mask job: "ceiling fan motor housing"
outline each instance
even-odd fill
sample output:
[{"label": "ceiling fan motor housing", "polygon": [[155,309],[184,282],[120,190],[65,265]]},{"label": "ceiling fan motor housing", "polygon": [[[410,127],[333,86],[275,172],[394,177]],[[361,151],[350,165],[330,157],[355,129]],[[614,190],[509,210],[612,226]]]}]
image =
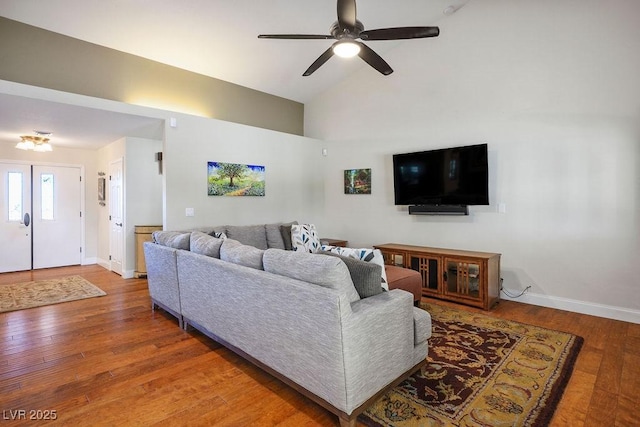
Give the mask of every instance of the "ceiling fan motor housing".
[{"label": "ceiling fan motor housing", "polygon": [[334,22],[330,28],[330,33],[336,40],[340,40],[344,38],[357,39],[362,31],[364,30],[364,25],[358,20],[356,20],[356,24],[354,28],[349,28],[341,27],[338,21]]}]

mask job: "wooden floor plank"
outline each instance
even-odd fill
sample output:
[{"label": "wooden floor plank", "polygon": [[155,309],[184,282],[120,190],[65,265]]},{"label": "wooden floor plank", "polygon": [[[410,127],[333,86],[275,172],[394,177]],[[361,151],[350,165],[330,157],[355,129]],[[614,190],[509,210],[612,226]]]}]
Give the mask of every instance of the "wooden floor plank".
[{"label": "wooden floor plank", "polygon": [[[339,423],[336,417],[278,380],[196,331],[185,332],[179,328],[176,318],[160,310],[151,312],[146,279],[125,279],[96,265],[0,274],[0,285],[79,274],[106,292],[107,296],[20,311],[0,314],[0,393],[3,410],[37,409],[57,411],[58,419],[52,424],[69,425],[206,425],[229,426],[247,425],[282,426],[334,426]],[[510,301],[502,301],[488,315],[570,332],[586,338],[583,349],[576,363],[573,375],[550,425],[556,426],[597,426],[601,425],[630,426],[640,425],[640,325],[622,322]],[[481,310],[443,302],[437,303],[484,314]],[[3,420],[2,426],[23,425],[20,420]]]}]

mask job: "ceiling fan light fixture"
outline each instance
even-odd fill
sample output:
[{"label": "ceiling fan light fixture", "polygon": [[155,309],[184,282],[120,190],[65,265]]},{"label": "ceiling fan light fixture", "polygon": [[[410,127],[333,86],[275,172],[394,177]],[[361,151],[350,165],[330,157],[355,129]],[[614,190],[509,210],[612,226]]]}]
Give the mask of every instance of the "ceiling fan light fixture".
[{"label": "ceiling fan light fixture", "polygon": [[336,43],[333,47],[333,52],[338,56],[344,58],[350,58],[355,56],[359,53],[361,49],[359,45],[355,42],[351,40],[341,40]]},{"label": "ceiling fan light fixture", "polygon": [[[386,76],[393,73],[393,69],[376,52],[363,42],[393,40],[419,39],[439,36],[439,27],[414,26],[383,28],[365,30],[363,23],[356,18],[356,0],[337,0],[337,20],[331,26],[329,31],[330,35],[308,34],[260,34],[258,38],[293,40],[325,40],[332,39],[337,40],[321,54],[302,75],[308,77],[335,55],[340,57],[349,58],[357,55],[365,62],[380,73]],[[469,1],[467,0],[454,0],[458,1]]]}]

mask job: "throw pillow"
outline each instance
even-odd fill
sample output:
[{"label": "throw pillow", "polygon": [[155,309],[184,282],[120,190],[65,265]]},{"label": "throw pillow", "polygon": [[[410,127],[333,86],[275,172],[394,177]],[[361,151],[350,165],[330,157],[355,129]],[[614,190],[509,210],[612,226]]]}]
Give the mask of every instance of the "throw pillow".
[{"label": "throw pillow", "polygon": [[215,231],[215,230],[209,233],[207,233],[211,236],[220,239],[226,239],[227,237],[225,233],[220,231]]},{"label": "throw pillow", "polygon": [[152,242],[165,246],[177,249],[190,250],[190,232],[166,231],[154,231],[152,234]]},{"label": "throw pillow", "polygon": [[220,250],[220,259],[229,262],[247,267],[263,270],[263,255],[265,251],[249,245],[245,245],[233,239],[228,238],[223,240]]},{"label": "throw pillow", "polygon": [[[281,223],[265,224],[267,244],[268,248],[285,249],[286,247],[283,235],[281,232],[281,228],[288,225],[289,227],[296,222],[285,223]],[[290,233],[289,236],[289,245],[291,241]]]},{"label": "throw pillow", "polygon": [[333,252],[341,255],[358,259],[376,264],[381,267],[381,285],[385,290],[389,291],[387,278],[384,266],[384,258],[381,251],[379,249],[367,248],[349,248],[325,245],[322,245],[320,249],[323,251]]},{"label": "throw pillow", "polygon": [[350,302],[358,301],[360,298],[355,288],[347,267],[340,259],[333,257],[321,256],[300,251],[287,251],[275,249],[268,249],[264,254],[263,258],[265,271],[299,280],[324,287],[337,290]]},{"label": "throw pillow", "polygon": [[341,258],[340,259],[344,262],[348,269],[356,290],[361,298],[365,298],[379,294],[383,291],[381,284],[381,267],[377,264],[364,261],[355,258],[343,256],[336,253],[325,251],[320,251],[319,254]]},{"label": "throw pillow", "polygon": [[190,251],[196,253],[216,258],[220,258],[220,248],[224,240],[199,231],[195,231],[191,233],[190,240]]},{"label": "throw pillow", "polygon": [[280,230],[282,237],[284,245],[284,249],[287,250],[293,250],[292,241],[292,225],[296,225],[299,224],[295,221],[289,224],[284,224],[280,226]]},{"label": "throw pillow", "polygon": [[266,249],[268,248],[266,232],[264,223],[259,225],[233,226],[226,226],[226,235],[227,237],[238,241],[245,245],[249,245],[261,249]]},{"label": "throw pillow", "polygon": [[293,224],[291,230],[291,234],[292,246],[294,251],[301,251],[311,253],[319,252],[321,244],[314,224]]}]

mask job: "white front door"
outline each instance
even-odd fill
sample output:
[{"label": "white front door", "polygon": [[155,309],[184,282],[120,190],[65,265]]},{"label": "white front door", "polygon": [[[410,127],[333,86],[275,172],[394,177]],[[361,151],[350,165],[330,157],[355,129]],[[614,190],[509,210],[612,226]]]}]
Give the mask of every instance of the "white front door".
[{"label": "white front door", "polygon": [[30,165],[7,163],[0,163],[0,272],[31,270],[31,249],[32,245],[31,234],[31,169]]},{"label": "white front door", "polygon": [[82,259],[81,248],[82,240],[81,196],[80,167],[48,166],[1,162],[0,170],[0,272],[18,271],[80,264]]},{"label": "white front door", "polygon": [[81,232],[82,228],[81,207],[81,175],[79,167],[42,166],[37,164],[33,169],[33,269],[81,264],[82,257],[81,248],[82,240]]},{"label": "white front door", "polygon": [[109,202],[110,230],[110,270],[121,275],[123,274],[124,233],[123,178],[123,161],[120,159],[110,164],[109,173],[109,191],[108,198]]}]

